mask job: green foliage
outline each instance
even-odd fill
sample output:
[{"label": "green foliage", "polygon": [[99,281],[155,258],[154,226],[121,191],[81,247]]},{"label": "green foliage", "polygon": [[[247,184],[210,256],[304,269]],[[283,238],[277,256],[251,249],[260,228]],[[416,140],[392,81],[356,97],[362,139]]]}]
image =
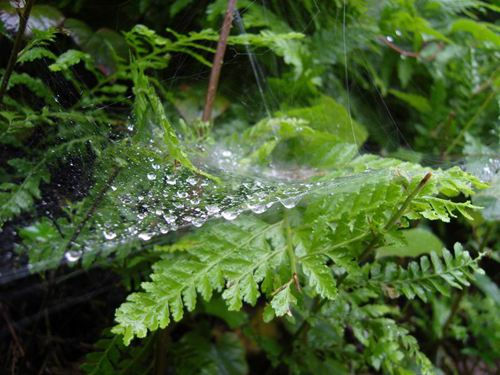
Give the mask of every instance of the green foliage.
[{"label": "green foliage", "polygon": [[[260,371],[252,360],[291,373],[457,373],[477,359],[490,366],[498,362],[499,345],[498,328],[498,280],[489,263],[499,259],[496,222],[499,216],[498,199],[498,26],[491,22],[499,8],[486,2],[429,0],[263,2],[238,1],[237,27],[230,32],[213,121],[205,124],[199,118],[208,77],[227,0],[209,2],[144,0],[120,5],[128,14],[119,33],[110,22],[94,31],[95,18],[85,16],[86,2],[55,1],[56,6],[36,4],[0,109],[0,228],[17,261],[34,273],[65,265],[88,268],[94,265],[115,272],[130,294],[116,310],[114,328],[104,331],[80,369],[89,374],[146,373],[243,374]],[[11,37],[19,17],[10,4],[0,3],[0,32]],[[464,169],[456,165],[455,153],[464,158]],[[455,243],[453,254],[443,246]]]},{"label": "green foliage", "polygon": [[132,374],[144,371],[149,367],[150,368],[152,348],[154,341],[152,338],[146,340],[139,346],[132,348],[126,348],[118,338],[107,330],[102,333],[100,340],[94,344],[96,351],[87,354],[84,364],[80,367],[85,373],[90,375],[103,374]]},{"label": "green foliage", "polygon": [[232,374],[248,374],[248,366],[245,359],[245,353],[243,345],[237,335],[229,332],[223,333],[212,342],[207,337],[207,332],[203,332],[202,328],[189,333],[182,338],[173,352],[173,356],[175,363],[175,367],[180,373],[219,374],[223,373]]},{"label": "green foliage", "polygon": [[461,245],[457,243],[454,248],[454,257],[446,248],[442,252],[442,256],[444,260],[444,264],[434,252],[430,252],[430,259],[426,256],[422,256],[418,262],[414,261],[410,262],[407,269],[402,268],[391,262],[385,264],[382,269],[379,264],[374,264],[370,271],[370,282],[377,283],[381,283],[390,290],[391,297],[396,297],[398,293],[403,293],[407,298],[412,299],[417,296],[427,302],[427,295],[432,295],[437,292],[445,295],[449,294],[446,284],[459,289],[470,284],[469,280],[473,278],[474,272],[484,272],[478,266],[478,262],[480,258],[472,259],[467,251],[463,250]]}]

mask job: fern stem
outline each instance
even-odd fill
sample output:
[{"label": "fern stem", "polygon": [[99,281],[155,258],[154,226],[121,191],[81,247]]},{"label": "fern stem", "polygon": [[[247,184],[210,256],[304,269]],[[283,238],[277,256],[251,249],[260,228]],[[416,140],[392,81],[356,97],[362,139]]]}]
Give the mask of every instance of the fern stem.
[{"label": "fern stem", "polygon": [[2,81],[0,87],[0,106],[2,106],[3,98],[7,89],[9,80],[12,73],[17,60],[18,53],[20,49],[22,40],[33,5],[35,0],[28,0],[22,16],[19,12],[19,26],[18,30],[5,72],[3,76]]},{"label": "fern stem", "polygon": [[[410,193],[399,209],[392,216],[384,227],[384,230],[387,231],[391,229],[398,220],[402,217],[412,201],[421,191],[430,179],[432,177],[432,173],[428,172],[413,191]],[[359,259],[359,264],[364,264],[367,260],[371,254],[380,237],[380,233],[379,235],[374,236],[367,246],[363,253],[361,255]],[[346,277],[346,274],[342,276]]]},{"label": "fern stem", "polygon": [[157,375],[161,375],[167,373],[167,356],[166,356],[168,345],[169,347],[170,341],[169,328],[163,328],[158,334],[156,338],[155,358],[154,363],[154,373]]},{"label": "fern stem", "polygon": [[407,209],[411,202],[421,191],[430,179],[432,177],[432,173],[428,172],[406,199],[403,203],[399,210],[395,212],[389,221],[386,225],[384,229],[389,231],[395,223],[401,218]]},{"label": "fern stem", "polygon": [[217,47],[212,66],[206,98],[204,109],[202,117],[202,121],[206,122],[210,122],[212,113],[213,105],[215,99],[225,52],[227,44],[227,41],[232,24],[232,22],[236,5],[236,0],[228,0],[227,8]]},{"label": "fern stem", "polygon": [[475,122],[479,116],[487,107],[496,94],[495,90],[492,91],[478,109],[475,113],[469,120],[459,133],[454,139],[451,143],[446,150],[444,154],[446,156],[455,148],[458,142],[462,139],[465,134],[469,129]]}]

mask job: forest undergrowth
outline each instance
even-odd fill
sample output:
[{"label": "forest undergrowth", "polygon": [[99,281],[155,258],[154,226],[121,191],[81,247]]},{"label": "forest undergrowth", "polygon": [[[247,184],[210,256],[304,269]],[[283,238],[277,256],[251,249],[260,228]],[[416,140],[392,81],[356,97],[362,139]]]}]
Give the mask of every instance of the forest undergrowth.
[{"label": "forest undergrowth", "polygon": [[500,370],[499,220],[500,216],[500,98],[498,1],[461,0],[201,1],[49,1],[0,1],[0,358],[0,366],[6,374],[367,374],[494,374]]}]

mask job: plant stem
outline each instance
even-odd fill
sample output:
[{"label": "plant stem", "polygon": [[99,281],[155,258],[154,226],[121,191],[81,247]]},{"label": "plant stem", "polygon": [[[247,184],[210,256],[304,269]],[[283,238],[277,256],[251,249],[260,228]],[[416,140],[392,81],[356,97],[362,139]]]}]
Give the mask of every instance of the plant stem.
[{"label": "plant stem", "polygon": [[455,148],[458,142],[462,139],[465,134],[469,129],[475,122],[479,116],[486,108],[489,104],[491,100],[495,97],[496,92],[493,89],[492,91],[474,114],[451,143],[446,150],[444,154],[446,156]]},{"label": "plant stem", "polygon": [[164,375],[167,371],[167,355],[166,357],[168,347],[170,343],[170,337],[168,328],[163,328],[158,334],[156,338],[156,345],[154,367],[154,371],[155,375]]},{"label": "plant stem", "polygon": [[432,173],[428,172],[419,183],[417,186],[410,194],[403,203],[399,210],[395,212],[389,221],[386,225],[384,229],[387,230],[391,229],[393,225],[397,222],[405,212],[408,207],[413,199],[418,195],[430,179],[432,177]]},{"label": "plant stem", "polygon": [[33,5],[35,0],[28,0],[22,16],[19,12],[19,26],[18,30],[5,72],[3,76],[2,81],[0,87],[0,106],[2,106],[3,98],[4,95],[7,90],[9,80],[12,73],[17,60],[18,53],[20,49],[23,35],[24,35],[27,24],[31,11]]},{"label": "plant stem", "polygon": [[219,80],[228,37],[232,24],[236,2],[238,0],[228,0],[227,8],[216,51],[213,62],[206,98],[205,105],[202,117],[202,121],[206,122],[210,122],[211,120],[212,111]]},{"label": "plant stem", "polygon": [[465,295],[465,293],[466,289],[462,289],[456,296],[453,302],[451,309],[451,311],[443,326],[442,333],[442,340],[446,339],[445,338],[446,333],[454,317],[458,311],[460,306],[460,303]]}]

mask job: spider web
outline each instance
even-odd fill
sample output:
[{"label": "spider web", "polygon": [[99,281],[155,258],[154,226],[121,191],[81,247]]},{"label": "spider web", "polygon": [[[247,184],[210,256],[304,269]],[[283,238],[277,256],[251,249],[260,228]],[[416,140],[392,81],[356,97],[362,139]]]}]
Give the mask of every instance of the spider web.
[{"label": "spider web", "polygon": [[[151,153],[147,158],[138,151],[135,159],[129,162],[124,173],[119,169],[102,171],[105,176],[101,189],[96,190],[94,198],[95,205],[88,208],[88,218],[82,223],[68,223],[72,230],[65,232],[64,228],[58,228],[67,239],[64,245],[53,249],[53,255],[44,260],[34,261],[22,253],[22,244],[16,244],[17,249],[4,250],[2,256],[5,260],[0,270],[0,284],[4,284],[33,273],[42,271],[63,264],[74,264],[82,261],[89,266],[97,259],[104,259],[125,246],[135,251],[169,241],[172,233],[203,225],[210,220],[233,220],[245,213],[262,214],[279,206],[290,210],[310,194],[336,194],[363,182],[367,175],[392,176],[393,171],[365,171],[361,173],[345,173],[323,180],[324,171],[296,165],[249,165],[241,163],[244,158],[241,147],[221,142],[210,144],[192,144],[185,141],[184,148],[190,150],[190,156],[197,166],[219,178],[223,183],[217,183],[184,170],[163,164],[165,151],[157,145],[161,142],[159,135],[151,139]],[[256,100],[255,91],[243,89],[238,93],[239,103],[248,113],[260,113],[268,117],[279,108],[276,94],[267,82],[265,70],[259,60],[269,57],[271,50],[255,52],[250,45],[242,49],[230,48],[231,55],[225,62],[225,69],[241,63],[244,57],[255,79],[258,95]],[[473,158],[443,162],[438,156],[426,156],[426,161],[434,166],[460,165],[487,181],[493,179],[500,167],[499,157]],[[345,96],[344,103],[348,111],[354,142],[357,143],[351,111],[351,93],[353,83],[348,74],[349,35],[346,25],[346,4],[344,0],[341,18],[341,27],[334,35],[342,40],[344,67]],[[180,83],[196,82],[205,84],[209,73],[208,67],[194,73],[183,74],[186,57],[180,56],[172,77],[160,81],[170,91]],[[55,101],[60,102],[60,113],[64,114],[69,103],[80,100],[78,94],[66,79],[48,74],[46,79],[56,93]],[[402,143],[412,152],[411,147],[405,139],[377,85],[372,82],[378,94],[381,105],[392,123],[388,126],[380,126],[380,130],[391,136],[392,140],[402,138]],[[24,221],[15,231],[37,231],[41,218],[37,217],[31,222]],[[237,33],[244,34],[244,10],[235,17]],[[93,165],[83,156],[74,163],[81,165],[77,168],[92,169]],[[313,22],[321,10],[314,1],[316,10],[302,32]],[[95,108],[103,109],[120,103],[108,103]],[[133,131],[134,123],[131,117],[127,130]],[[368,150],[358,144],[358,155]],[[51,217],[50,221],[62,226],[57,217]],[[68,204],[77,211],[79,201]],[[44,199],[36,204],[43,212]],[[60,172],[71,175],[73,170]],[[116,155],[127,159],[131,155]],[[135,150],[131,149],[126,153],[133,154]],[[87,192],[81,192],[80,197],[85,196]],[[73,153],[67,157],[74,160]],[[37,64],[47,64],[38,60]],[[79,72],[72,70],[78,76]]]}]

